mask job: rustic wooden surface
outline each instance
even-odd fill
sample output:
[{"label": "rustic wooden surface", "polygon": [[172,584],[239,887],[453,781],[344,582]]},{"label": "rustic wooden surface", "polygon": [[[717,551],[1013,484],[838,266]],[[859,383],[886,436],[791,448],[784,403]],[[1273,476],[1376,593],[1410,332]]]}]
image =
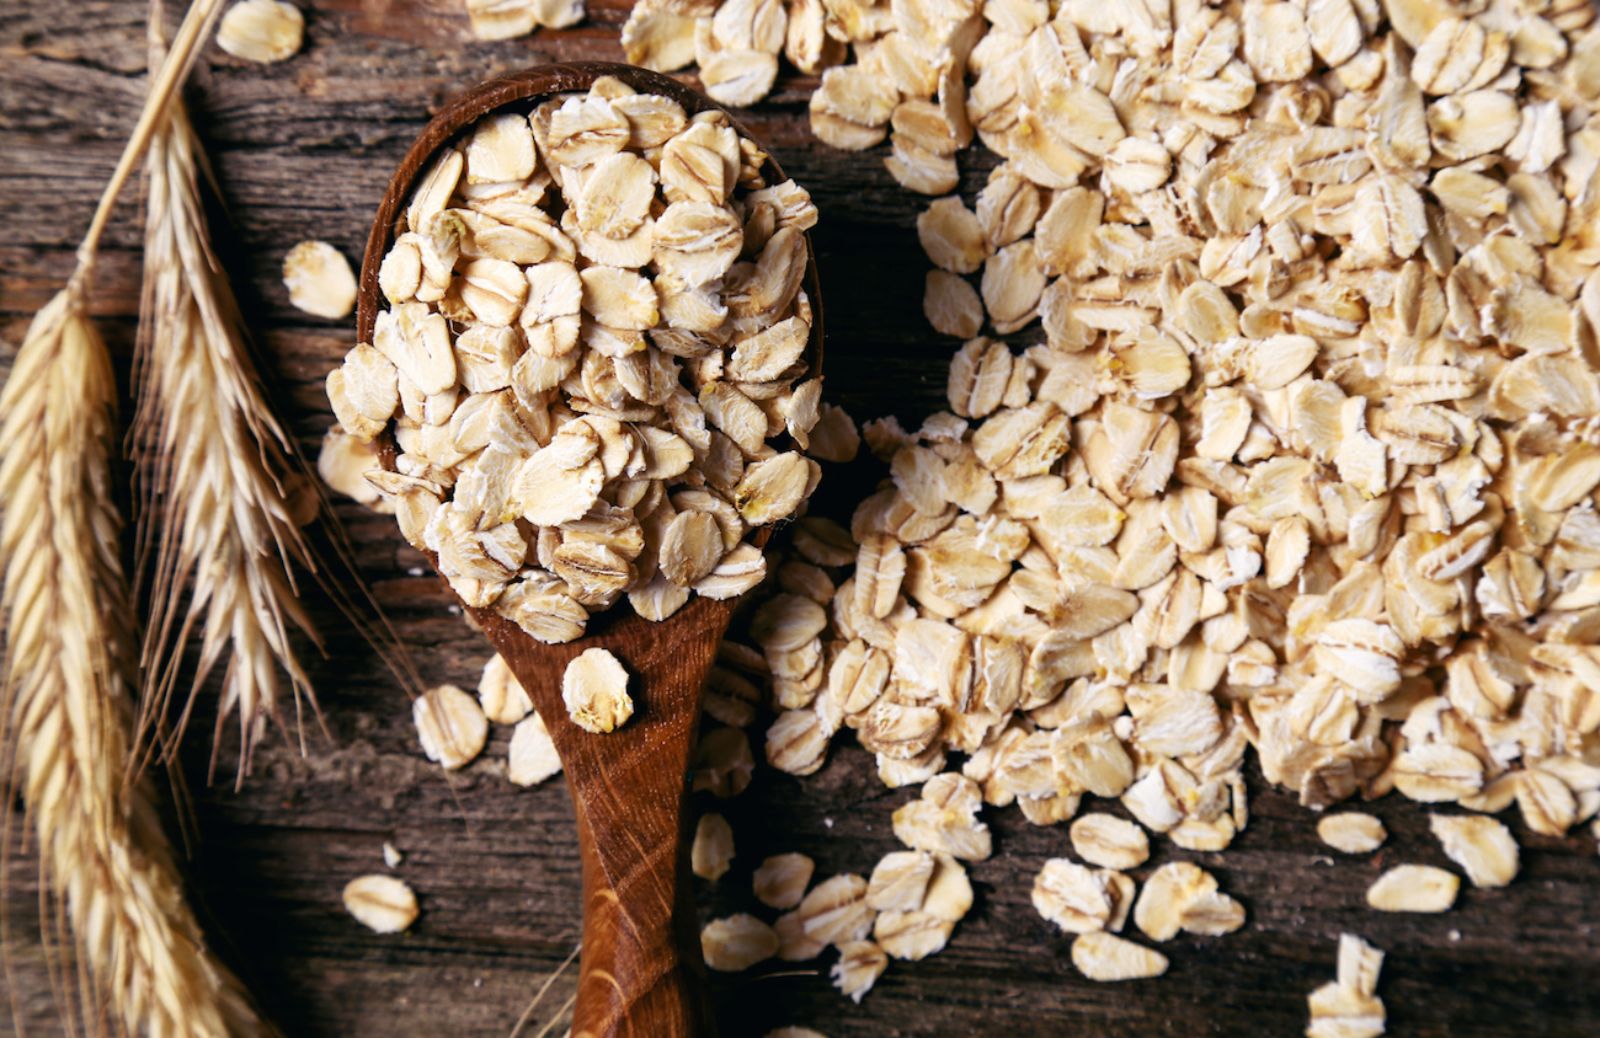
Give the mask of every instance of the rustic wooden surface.
[{"label": "rustic wooden surface", "polygon": [[[1508,891],[1464,891],[1456,911],[1437,917],[1382,916],[1364,909],[1363,889],[1387,865],[1406,860],[1445,864],[1416,805],[1392,799],[1372,805],[1395,835],[1376,857],[1335,861],[1314,838],[1314,816],[1257,782],[1250,827],[1224,855],[1191,855],[1156,839],[1156,857],[1201,860],[1251,912],[1247,928],[1223,939],[1182,938],[1164,947],[1173,964],[1162,980],[1096,987],[1074,974],[1062,938],[1028,904],[1030,878],[1046,858],[1066,852],[1065,831],[1029,827],[1014,810],[991,812],[997,856],[972,868],[978,903],[945,952],[920,964],[895,963],[859,1008],[828,986],[825,963],[715,979],[725,1036],[757,1035],[778,1024],[805,1023],[833,1037],[898,1035],[1293,1035],[1304,1029],[1305,993],[1331,977],[1338,932],[1360,932],[1389,953],[1382,989],[1394,1035],[1488,1038],[1600,1034],[1600,866],[1587,828],[1561,840],[1531,836],[1511,821],[1525,848],[1522,874]],[[202,731],[187,762],[202,839],[192,859],[194,883],[219,943],[291,1036],[505,1036],[537,988],[575,945],[581,919],[574,823],[561,781],[522,791],[504,779],[505,729],[467,773],[446,777],[420,758],[405,698],[381,662],[326,607],[318,607],[334,656],[315,665],[329,736],[313,734],[304,759],[281,734],[270,739],[243,791],[202,784],[208,748]],[[308,46],[292,62],[250,67],[212,50],[190,96],[232,217],[217,237],[280,390],[279,403],[310,451],[330,420],[319,382],[348,345],[349,327],[312,319],[289,307],[277,267],[293,242],[319,236],[357,258],[374,208],[396,161],[440,102],[480,79],[545,60],[616,59],[626,0],[591,0],[587,26],[495,45],[471,41],[459,0],[305,0]],[[138,108],[144,65],[143,0],[4,0],[0,13],[0,371],[3,378],[29,316],[67,277],[73,248]],[[829,394],[858,417],[894,412],[914,420],[938,404],[950,342],[928,332],[919,312],[923,263],[911,227],[918,204],[883,172],[879,156],[834,154],[810,141],[803,116],[809,81],[793,78],[748,118],[789,172],[812,189],[824,217],[816,237],[830,312]],[[739,857],[722,882],[695,891],[705,911],[747,910],[750,872],[765,854],[800,848],[818,859],[819,873],[865,869],[894,846],[888,814],[910,794],[882,789],[862,751],[846,746],[804,781],[762,770],[744,797],[719,807],[735,825]],[[361,565],[429,680],[474,684],[489,650],[386,519],[342,508]],[[0,1032],[55,1036],[37,926],[34,866],[26,856],[12,862],[5,906],[14,943]],[[424,915],[405,936],[378,937],[343,913],[338,890],[350,876],[380,868],[385,839],[407,855],[397,872],[419,891]],[[124,205],[110,231],[95,304],[125,372],[136,306],[139,230],[135,205]],[[569,970],[533,1016],[532,1035],[575,987]],[[981,184],[985,163],[963,159],[967,188]]]}]

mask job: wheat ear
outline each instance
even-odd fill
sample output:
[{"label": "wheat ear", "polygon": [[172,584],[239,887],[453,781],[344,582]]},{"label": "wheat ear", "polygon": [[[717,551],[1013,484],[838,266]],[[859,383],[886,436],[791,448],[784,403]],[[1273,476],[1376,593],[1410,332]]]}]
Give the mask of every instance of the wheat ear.
[{"label": "wheat ear", "polygon": [[[165,839],[143,785],[126,785],[130,714],[128,672],[132,612],[119,561],[120,520],[110,496],[110,456],[115,434],[113,411],[116,388],[109,358],[73,287],[59,293],[33,321],[0,400],[0,502],[0,556],[5,557],[3,606],[8,636],[1,691],[16,775],[38,837],[39,864],[47,888],[63,899],[89,980],[76,1010],[63,998],[62,1012],[88,1030],[108,1011],[121,1033],[215,1036],[265,1033],[236,980],[211,958],[188,905]],[[71,972],[58,966],[55,987],[64,993],[77,986]]]},{"label": "wheat ear", "polygon": [[[133,428],[138,464],[141,570],[149,574],[149,616],[142,656],[141,739],[163,758],[175,751],[197,691],[225,657],[217,726],[236,711],[240,730],[239,778],[249,770],[254,747],[269,718],[279,718],[284,700],[315,705],[311,687],[290,643],[291,626],[317,638],[298,601],[294,567],[316,572],[316,558],[291,510],[291,491],[311,492],[304,466],[264,397],[232,291],[209,245],[199,179],[199,147],[180,100],[151,140],[146,163],[148,194],[141,324],[136,371],[138,406]],[[167,725],[188,638],[198,628],[201,633],[199,660],[177,724]]]},{"label": "wheat ear", "polygon": [[[151,96],[95,214],[69,284],[35,316],[0,397],[0,609],[5,618],[6,646],[0,665],[0,722],[11,787],[20,789],[37,838],[42,885],[65,907],[52,928],[60,940],[69,922],[76,948],[75,967],[47,954],[68,1031],[204,1038],[272,1033],[255,1014],[239,984],[207,951],[145,787],[125,782],[129,753],[131,635],[134,619],[120,563],[120,520],[110,494],[116,384],[105,345],[87,316],[86,298],[98,241],[118,191],[136,164],[155,123],[216,18],[220,0],[196,0],[174,41],[173,54],[152,81]],[[12,815],[3,814],[8,849]]]},{"label": "wheat ear", "polygon": [[[138,727],[140,758],[173,759],[200,690],[224,657],[216,737],[230,716],[236,715],[241,739],[236,784],[249,772],[255,747],[270,718],[284,727],[284,705],[292,701],[303,754],[304,707],[319,715],[311,683],[295,655],[289,632],[296,627],[320,648],[322,644],[300,603],[295,574],[298,568],[318,579],[367,640],[385,650],[398,649],[398,642],[354,569],[343,536],[315,477],[266,399],[237,302],[225,272],[211,248],[202,186],[211,183],[205,157],[180,98],[174,100],[152,138],[146,162],[148,196],[141,323],[135,370],[138,401],[132,436],[137,452],[138,570],[148,584],[149,613],[141,660],[144,678]],[[331,581],[301,526],[321,512],[348,581],[379,616],[372,626],[339,584]],[[186,644],[198,629],[200,653],[180,711],[173,716]],[[385,657],[407,686],[419,685],[404,651],[386,651]],[[153,64],[161,58],[159,0],[154,0],[150,22]],[[220,739],[213,737],[213,767]]]}]

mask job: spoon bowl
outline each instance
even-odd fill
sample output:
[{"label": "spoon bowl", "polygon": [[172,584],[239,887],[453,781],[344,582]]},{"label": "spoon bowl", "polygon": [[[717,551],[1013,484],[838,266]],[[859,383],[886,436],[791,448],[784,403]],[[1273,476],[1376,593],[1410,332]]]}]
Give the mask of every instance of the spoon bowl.
[{"label": "spoon bowl", "polygon": [[[506,661],[546,723],[565,770],[576,816],[583,870],[584,927],[572,1034],[577,1038],[685,1038],[715,1033],[689,894],[683,805],[705,678],[737,603],[695,596],[669,620],[653,624],[622,603],[592,617],[584,637],[566,644],[547,646],[489,608],[462,607]],[[398,223],[417,180],[435,156],[492,111],[527,111],[553,95],[587,91],[602,76],[612,76],[638,92],[660,94],[678,102],[688,114],[722,109],[703,95],[665,76],[619,63],[572,63],[540,66],[480,84],[444,107],[426,126],[401,162],[378,209],[363,258],[357,308],[358,341],[370,343],[383,299],[378,282],[379,267],[401,228]],[[595,646],[613,652],[629,671],[636,711],[626,725],[607,735],[590,734],[570,721],[561,698],[561,678],[569,660]],[[814,317],[807,352],[808,376],[821,373],[823,306],[810,239],[805,286]],[[393,437],[384,436],[379,452],[386,468],[396,464]],[[769,156],[762,171],[770,184],[787,178]],[[771,527],[751,532],[751,543],[764,548]],[[734,129],[751,140],[757,139],[729,114]]]}]

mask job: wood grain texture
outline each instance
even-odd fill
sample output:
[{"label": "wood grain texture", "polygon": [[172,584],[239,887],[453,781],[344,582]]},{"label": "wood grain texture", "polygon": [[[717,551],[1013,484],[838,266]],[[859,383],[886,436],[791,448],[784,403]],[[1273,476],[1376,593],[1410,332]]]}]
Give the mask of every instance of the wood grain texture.
[{"label": "wood grain texture", "polygon": [[[1382,986],[1393,1034],[1431,1038],[1581,1037],[1600,1033],[1600,862],[1587,829],[1560,840],[1530,835],[1508,815],[1525,848],[1523,874],[1505,891],[1465,891],[1456,910],[1439,917],[1382,916],[1364,909],[1362,892],[1384,867],[1407,860],[1446,865],[1419,806],[1392,798],[1371,805],[1393,835],[1377,856],[1348,860],[1316,842],[1314,816],[1251,774],[1253,821],[1224,855],[1187,854],[1156,838],[1154,859],[1199,861],[1250,911],[1247,928],[1223,939],[1181,938],[1163,946],[1173,963],[1165,978],[1111,987],[1087,983],[1069,965],[1068,942],[1031,909],[1028,885],[1045,859],[1068,853],[1065,831],[1030,827],[1014,809],[989,813],[997,855],[971,869],[978,901],[945,952],[918,964],[895,963],[858,1008],[828,986],[828,960],[710,978],[724,1038],[742,1038],[782,1024],[806,1024],[831,1037],[1094,1034],[1106,1038],[1297,1035],[1305,1026],[1305,993],[1332,977],[1338,932],[1358,932],[1390,953]],[[208,746],[190,747],[199,832],[191,873],[220,943],[289,1033],[312,1038],[489,1038],[507,1035],[536,989],[578,942],[582,912],[578,832],[563,779],[526,791],[504,779],[508,730],[497,730],[481,761],[449,777],[420,759],[407,705],[382,663],[320,601],[313,604],[333,654],[313,670],[331,732],[300,759],[288,738],[270,737],[243,793],[201,786]],[[545,60],[621,60],[616,38],[627,0],[591,0],[588,26],[501,44],[472,42],[457,0],[296,0],[307,12],[307,49],[282,66],[247,66],[212,50],[190,97],[231,213],[218,242],[278,388],[281,409],[311,452],[330,419],[319,382],[353,341],[354,326],[316,321],[290,308],[278,276],[282,255],[301,238],[322,237],[358,259],[377,204],[400,157],[442,102],[477,81]],[[30,316],[71,272],[71,252],[138,108],[144,59],[142,0],[5,0],[0,40],[0,378]],[[892,413],[913,422],[940,405],[951,340],[930,333],[919,309],[924,263],[912,226],[922,201],[894,185],[877,154],[840,154],[814,144],[804,124],[810,80],[792,76],[743,121],[817,197],[823,221],[813,236],[829,306],[828,396],[860,418]],[[864,751],[842,743],[819,773],[802,781],[761,769],[743,797],[724,803],[698,793],[690,809],[721,811],[734,826],[738,856],[726,877],[693,890],[703,918],[751,909],[750,874],[765,855],[799,849],[817,858],[818,874],[866,870],[895,845],[888,815],[911,794],[882,788]],[[343,507],[358,559],[428,680],[472,685],[490,650],[387,518]],[[14,963],[0,1007],[0,1032],[54,1038],[31,859],[14,858],[6,879]],[[397,872],[420,893],[423,917],[402,937],[371,935],[343,914],[338,891],[351,876],[380,869],[384,839],[407,855]],[[138,210],[127,204],[111,229],[95,307],[125,367],[138,295]],[[843,507],[882,472],[867,461],[824,477],[823,500]],[[557,982],[524,1038],[576,989],[573,970]],[[981,187],[991,160],[962,156],[964,191]]]}]

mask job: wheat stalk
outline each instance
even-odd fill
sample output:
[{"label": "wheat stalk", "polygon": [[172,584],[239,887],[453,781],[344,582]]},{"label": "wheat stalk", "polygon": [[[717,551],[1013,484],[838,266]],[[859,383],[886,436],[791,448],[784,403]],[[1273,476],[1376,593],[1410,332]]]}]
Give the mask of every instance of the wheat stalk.
[{"label": "wheat stalk", "polygon": [[[138,569],[148,580],[149,614],[141,660],[144,677],[138,728],[141,757],[174,758],[199,692],[225,655],[215,737],[236,712],[241,739],[236,784],[250,771],[255,748],[270,719],[283,724],[283,704],[292,699],[303,754],[303,707],[308,705],[321,721],[312,687],[291,646],[290,631],[296,627],[321,649],[321,643],[299,600],[295,569],[314,575],[409,688],[421,684],[379,610],[376,628],[367,622],[342,589],[325,578],[317,551],[302,532],[302,524],[320,512],[351,584],[376,608],[360,580],[319,483],[267,402],[235,296],[210,243],[200,174],[210,172],[181,100],[174,99],[152,138],[146,162],[148,197],[141,323],[135,370],[138,404],[131,437],[138,448]],[[200,630],[199,657],[180,713],[172,715],[186,644]],[[151,23],[152,64],[161,57],[159,0],[153,0]],[[220,738],[213,737],[213,768]]]},{"label": "wheat stalk", "polygon": [[[198,690],[226,654],[217,726],[237,711],[240,733],[239,778],[249,771],[254,745],[286,699],[280,673],[296,706],[316,700],[290,643],[290,627],[318,640],[299,603],[293,567],[317,571],[317,560],[290,508],[290,489],[311,487],[304,464],[265,400],[231,288],[210,248],[198,176],[198,144],[181,102],[175,101],[152,140],[146,163],[148,190],[143,295],[137,364],[138,406],[132,433],[139,450],[141,569],[150,572],[148,627],[141,660],[145,676],[139,731],[155,752],[169,758],[177,747]],[[174,725],[167,725],[186,644],[197,627],[201,632],[199,659],[182,712]]]},{"label": "wheat stalk", "polygon": [[[34,317],[0,396],[0,608],[5,618],[6,646],[0,665],[0,723],[12,788],[20,788],[37,837],[42,888],[54,894],[64,911],[41,911],[46,930],[63,943],[69,922],[77,953],[70,966],[47,945],[47,961],[69,1031],[142,1033],[158,1037],[269,1034],[237,982],[207,951],[144,784],[128,784],[130,700],[128,679],[133,616],[120,561],[120,522],[110,489],[116,385],[106,347],[87,316],[87,296],[99,240],[117,196],[220,9],[220,0],[196,0],[174,40],[173,54],[152,77],[151,95],[91,221],[70,282]],[[13,816],[4,812],[4,847],[9,848]]]},{"label": "wheat stalk", "polygon": [[[8,629],[2,696],[19,785],[38,833],[40,868],[49,889],[64,899],[81,958],[90,968],[89,990],[104,995],[120,1031],[156,1035],[217,1035],[265,1033],[236,981],[211,958],[187,903],[159,823],[143,787],[125,785],[130,705],[128,680],[130,607],[119,560],[119,518],[110,498],[110,454],[114,436],[115,381],[105,346],[86,316],[78,282],[57,295],[32,323],[0,400],[0,502],[0,554],[5,558],[3,607]],[[75,1012],[91,1025],[100,1016],[96,996]],[[70,991],[75,982],[58,966],[56,988]]]}]

